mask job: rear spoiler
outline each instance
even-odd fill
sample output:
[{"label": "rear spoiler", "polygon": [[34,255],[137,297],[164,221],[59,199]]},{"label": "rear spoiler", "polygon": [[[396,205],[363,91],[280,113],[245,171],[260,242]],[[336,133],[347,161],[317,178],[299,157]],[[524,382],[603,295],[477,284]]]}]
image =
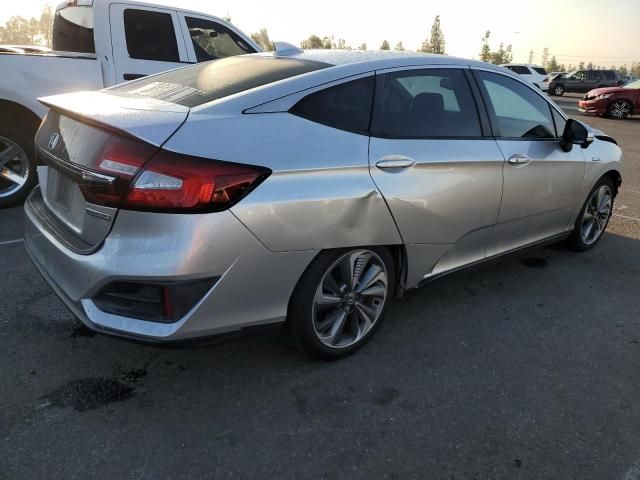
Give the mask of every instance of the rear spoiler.
[{"label": "rear spoiler", "polygon": [[189,108],[184,106],[146,97],[116,94],[104,90],[94,92],[82,92],[39,98],[40,103],[54,110],[84,123],[89,123],[101,128],[123,133],[142,140],[156,146],[161,146],[185,121],[189,113]]}]

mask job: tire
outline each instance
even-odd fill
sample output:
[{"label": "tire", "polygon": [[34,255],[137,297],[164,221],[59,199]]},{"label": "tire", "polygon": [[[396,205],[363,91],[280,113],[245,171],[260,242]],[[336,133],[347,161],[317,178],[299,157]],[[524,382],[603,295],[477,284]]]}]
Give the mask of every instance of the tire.
[{"label": "tire", "polygon": [[565,89],[563,85],[562,84],[558,84],[553,87],[553,92],[551,93],[555,96],[561,96],[565,93]]},{"label": "tire", "polygon": [[[611,179],[605,176],[600,179],[589,193],[577,218],[572,232],[568,240],[569,247],[577,251],[585,251],[594,247],[600,240],[607,226],[612,214],[615,197],[615,190]],[[609,196],[608,204],[605,204],[604,199],[605,194]],[[594,228],[598,231],[594,234]],[[597,215],[593,214],[597,211]]]},{"label": "tire", "polygon": [[[367,343],[380,326],[394,293],[396,276],[395,262],[387,249],[380,247],[353,248],[323,251],[313,260],[301,277],[290,299],[287,324],[296,347],[303,352],[318,359],[335,360],[350,355]],[[352,278],[350,286],[345,279]],[[364,282],[369,286],[365,288],[360,282]]]},{"label": "tire", "polygon": [[632,110],[632,104],[627,100],[616,100],[610,104],[607,108],[607,113],[609,117],[620,120],[627,118],[631,114]]},{"label": "tire", "polygon": [[[33,139],[35,132],[32,128],[16,122],[4,114],[0,114],[0,173],[0,208],[5,208],[18,204],[23,201],[37,183],[36,167],[33,152],[34,148]],[[11,174],[12,180],[6,179]],[[16,182],[19,177],[22,183]]]}]

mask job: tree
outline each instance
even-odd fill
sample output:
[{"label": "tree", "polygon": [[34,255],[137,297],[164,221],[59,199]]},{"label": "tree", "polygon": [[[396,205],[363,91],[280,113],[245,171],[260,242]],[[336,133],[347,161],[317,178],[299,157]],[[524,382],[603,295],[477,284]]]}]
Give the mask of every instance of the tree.
[{"label": "tree", "polygon": [[347,44],[346,40],[340,38],[337,42],[333,44],[333,48],[345,50],[351,50],[351,47]]},{"label": "tree", "polygon": [[47,4],[43,9],[39,19],[33,17],[29,19],[18,16],[11,17],[3,26],[0,26],[0,44],[16,44],[21,45],[38,44],[45,45],[50,47],[52,42],[53,16],[53,9]]},{"label": "tree", "polygon": [[444,35],[441,29],[440,21],[440,17],[438,14],[434,19],[433,25],[432,25],[430,37],[425,39],[417,50],[424,53],[428,53],[445,54],[445,42]]},{"label": "tree", "polygon": [[491,52],[489,44],[490,32],[491,31],[487,30],[484,35],[482,39],[482,45],[481,50],[479,56],[480,60],[484,62],[489,62],[491,59]]},{"label": "tree", "polygon": [[386,40],[384,40],[381,45],[380,48],[380,50],[390,50],[390,46],[388,41]]},{"label": "tree", "polygon": [[9,44],[22,44],[27,45],[33,43],[32,27],[27,19],[18,16],[14,16],[7,21],[3,27],[0,27],[0,43]]},{"label": "tree", "polygon": [[594,67],[594,66],[593,62],[590,62],[588,63],[586,68],[589,70],[593,69]]},{"label": "tree", "polygon": [[627,76],[629,72],[626,65],[620,65],[620,68],[619,66],[618,70],[622,76]]},{"label": "tree", "polygon": [[320,49],[324,48],[323,38],[322,40],[319,36],[311,34],[306,40],[301,41],[301,48],[306,49]]},{"label": "tree", "polygon": [[430,44],[432,49],[432,52],[436,54],[445,54],[445,40],[444,35],[441,29],[440,18],[438,14],[434,20],[431,30]]},{"label": "tree", "polygon": [[543,50],[542,56],[541,59],[541,66],[544,68],[546,68],[548,60],[549,55],[549,51],[547,47],[546,46]]},{"label": "tree", "polygon": [[402,41],[400,41],[396,44],[395,49],[397,51],[405,51],[405,49]]},{"label": "tree", "polygon": [[332,39],[326,36],[322,38],[322,47],[320,48],[327,49],[332,49],[332,45],[333,45]]},{"label": "tree", "polygon": [[503,43],[500,43],[498,50],[490,53],[490,57],[489,61],[494,64],[499,65],[511,62],[513,58],[512,51],[512,47],[513,46],[509,45],[505,48]]},{"label": "tree", "polygon": [[45,5],[41,14],[38,27],[43,38],[45,46],[51,47],[52,45],[53,24],[54,20],[54,11],[50,5]]},{"label": "tree", "polygon": [[578,66],[579,71],[580,70],[584,70],[585,69],[585,65],[584,61],[581,61]]},{"label": "tree", "polygon": [[270,39],[267,28],[262,28],[257,32],[251,33],[251,38],[266,51],[273,51],[273,43]]},{"label": "tree", "polygon": [[367,50],[367,44],[363,42],[358,48],[360,50]]},{"label": "tree", "polygon": [[552,56],[550,61],[548,62],[546,67],[548,71],[555,72],[553,71],[558,71],[560,70],[560,66],[558,64],[555,56]]}]

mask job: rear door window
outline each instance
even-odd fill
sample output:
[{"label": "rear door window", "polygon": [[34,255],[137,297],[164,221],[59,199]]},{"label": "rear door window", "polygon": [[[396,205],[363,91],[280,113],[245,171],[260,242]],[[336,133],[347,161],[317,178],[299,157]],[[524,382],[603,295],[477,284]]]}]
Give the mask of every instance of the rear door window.
[{"label": "rear door window", "polygon": [[60,9],[55,14],[52,37],[52,50],[82,53],[95,53],[94,29],[93,20],[93,11],[91,7],[87,6],[70,6]]},{"label": "rear door window", "polygon": [[604,70],[606,71],[602,71],[602,73],[606,79],[611,80],[616,80],[616,75],[614,71],[608,70]]},{"label": "rear door window", "polygon": [[374,81],[375,77],[372,75],[367,77],[350,81],[315,92],[305,97],[290,109],[290,113],[300,116],[309,120],[342,130],[368,135],[369,125],[373,99]]},{"label": "rear door window", "polygon": [[171,14],[147,10],[127,9],[124,12],[124,24],[127,49],[130,57],[134,59],[149,60],[168,62],[179,62],[180,60],[175,30]]},{"label": "rear door window", "polygon": [[481,137],[482,133],[477,109],[466,77],[461,69],[427,69],[423,70],[408,70],[380,75],[376,88],[376,95],[371,135],[386,138],[432,138]]},{"label": "rear door window", "polygon": [[538,73],[542,75],[547,75],[547,71],[544,68],[540,67],[533,67],[533,70]]},{"label": "rear door window", "polygon": [[477,71],[476,75],[480,78],[480,83],[488,102],[487,106],[492,117],[496,136],[507,138],[555,138],[555,128],[549,103],[531,88],[509,77],[484,71]]},{"label": "rear door window", "polygon": [[237,34],[227,27],[221,24],[205,19],[187,16],[185,19],[192,42],[197,62],[201,62],[250,53],[255,53],[255,49]]}]

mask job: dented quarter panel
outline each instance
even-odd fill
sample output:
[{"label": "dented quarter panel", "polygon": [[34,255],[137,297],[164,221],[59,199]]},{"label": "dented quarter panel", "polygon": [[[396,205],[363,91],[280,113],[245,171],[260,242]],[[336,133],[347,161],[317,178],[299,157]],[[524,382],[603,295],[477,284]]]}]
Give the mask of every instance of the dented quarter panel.
[{"label": "dented quarter panel", "polygon": [[[189,122],[174,135],[164,148],[179,151],[188,149],[198,156],[264,166],[273,170],[270,178],[230,210],[269,250],[274,252],[334,248],[362,245],[382,245],[401,244],[402,240],[384,200],[371,179],[368,163],[369,138],[318,124],[288,113],[271,113],[258,115],[192,116]],[[228,138],[237,138],[237,132],[240,128],[247,133],[240,142],[231,142]],[[200,140],[196,143],[192,142],[193,137]]]}]

